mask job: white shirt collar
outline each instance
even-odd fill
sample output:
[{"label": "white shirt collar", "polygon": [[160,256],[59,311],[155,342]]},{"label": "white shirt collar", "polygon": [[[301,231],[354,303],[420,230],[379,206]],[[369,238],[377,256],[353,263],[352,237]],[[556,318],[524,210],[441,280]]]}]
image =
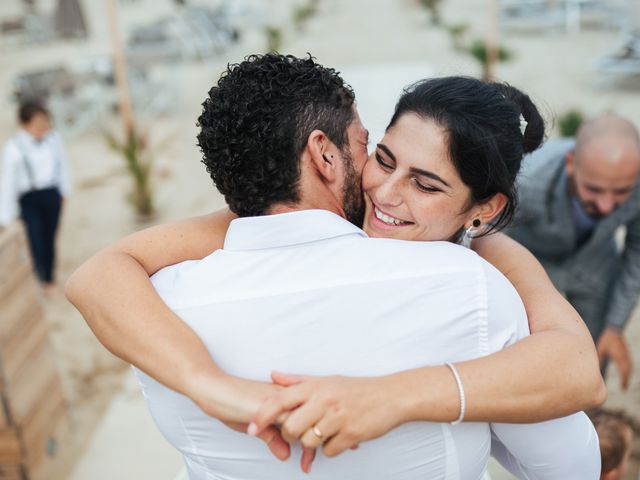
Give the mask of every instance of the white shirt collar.
[{"label": "white shirt collar", "polygon": [[36,140],[30,133],[23,129],[20,129],[17,135],[18,141],[22,143],[22,145],[27,146],[34,146],[39,145],[49,139],[51,132],[47,133],[41,140]]},{"label": "white shirt collar", "polygon": [[282,247],[318,241],[348,235],[355,235],[366,237],[366,233],[340,216],[325,210],[306,210],[281,214],[239,218],[232,221],[225,238],[224,250],[252,250]]}]

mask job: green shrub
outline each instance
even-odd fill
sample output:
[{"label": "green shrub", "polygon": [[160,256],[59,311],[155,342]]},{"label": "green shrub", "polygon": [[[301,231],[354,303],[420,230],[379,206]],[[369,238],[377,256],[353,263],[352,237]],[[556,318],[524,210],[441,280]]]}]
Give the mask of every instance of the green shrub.
[{"label": "green shrub", "polygon": [[584,116],[582,112],[576,109],[572,109],[558,116],[558,126],[561,137],[575,137],[581,125],[584,121]]},{"label": "green shrub", "polygon": [[280,51],[282,43],[282,31],[280,28],[272,26],[267,26],[264,30],[267,40],[267,52],[276,52]]},{"label": "green shrub", "polygon": [[[468,53],[471,55],[481,64],[483,70],[482,79],[488,80],[490,76],[489,72],[488,51],[485,40],[475,40],[467,49]],[[510,60],[513,58],[513,53],[504,47],[500,46],[498,48],[498,61],[502,62]]]},{"label": "green shrub", "polygon": [[152,157],[149,153],[147,137],[132,130],[124,141],[118,140],[115,136],[110,133],[106,132],[105,136],[110,147],[119,153],[125,161],[126,170],[133,182],[133,187],[128,198],[139,218],[144,220],[150,218],[154,212],[153,191],[151,182],[153,161]]},{"label": "green shrub", "polygon": [[440,5],[442,2],[442,0],[420,0],[420,4],[426,9],[430,12],[431,18],[431,22],[435,25],[439,25],[441,22],[440,9]]},{"label": "green shrub", "polygon": [[317,13],[317,2],[314,0],[309,0],[308,2],[302,5],[295,6],[293,11],[292,20],[295,27],[297,31],[302,31],[307,21]]},{"label": "green shrub", "polygon": [[445,27],[450,36],[453,45],[456,50],[464,50],[463,39],[469,28],[469,24],[452,24]]}]

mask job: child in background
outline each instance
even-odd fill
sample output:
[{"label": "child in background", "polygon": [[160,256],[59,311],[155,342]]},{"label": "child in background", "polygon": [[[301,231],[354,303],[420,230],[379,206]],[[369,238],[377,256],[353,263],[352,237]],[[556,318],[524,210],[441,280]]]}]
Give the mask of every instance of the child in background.
[{"label": "child in background", "polygon": [[632,447],[633,435],[633,422],[623,412],[617,411],[597,410],[589,414],[599,437],[601,456],[601,480],[619,480],[624,478],[627,470]]}]

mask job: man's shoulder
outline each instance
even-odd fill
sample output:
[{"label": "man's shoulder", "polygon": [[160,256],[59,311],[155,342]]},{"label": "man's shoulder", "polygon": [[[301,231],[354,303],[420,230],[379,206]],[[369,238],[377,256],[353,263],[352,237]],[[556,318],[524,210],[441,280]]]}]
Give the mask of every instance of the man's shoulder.
[{"label": "man's shoulder", "polygon": [[555,175],[560,166],[564,164],[564,159],[566,155],[575,145],[575,140],[571,138],[564,138],[546,142],[541,148],[524,157],[521,170],[519,177],[519,181],[525,185],[532,182],[539,182],[541,178],[550,178]]},{"label": "man's shoulder", "polygon": [[180,291],[182,287],[187,286],[195,271],[207,257],[205,259],[199,260],[190,260],[164,267],[150,277],[151,282],[158,293],[169,307],[176,308],[173,301],[185,293]]},{"label": "man's shoulder", "polygon": [[537,212],[546,209],[546,199],[549,198],[550,189],[554,189],[564,172],[565,157],[575,144],[574,139],[561,139],[548,142],[540,149],[526,156],[523,160],[522,167],[517,179],[518,194],[520,198],[519,211],[520,216],[527,211]]},{"label": "man's shoulder", "polygon": [[288,263],[292,257],[301,262],[322,263],[329,265],[345,265],[348,269],[354,265],[379,267],[384,260],[395,266],[394,271],[425,271],[425,265],[453,268],[476,268],[475,263],[481,260],[474,251],[448,241],[408,241],[393,239],[349,236],[345,238],[338,238],[317,244],[304,245],[297,248],[256,250],[252,252],[244,252],[219,250],[200,260],[190,260],[166,267],[154,274],[151,280],[158,284],[175,281],[179,277],[201,274],[203,270],[208,271],[215,269],[225,270],[229,267],[253,257],[257,260],[269,257],[275,260],[275,266],[280,258],[283,263]]},{"label": "man's shoulder", "polygon": [[473,251],[448,242],[419,242],[349,236],[345,238],[337,238],[314,245],[303,245],[292,248],[269,249],[250,251],[232,251],[220,250],[202,260],[185,262],[162,269],[151,278],[158,293],[168,305],[174,309],[197,303],[202,299],[227,295],[229,299],[244,295],[257,295],[261,292],[290,292],[297,289],[325,288],[332,285],[355,285],[370,282],[401,281],[408,278],[423,279],[427,282],[436,277],[440,283],[455,282],[464,277],[474,278],[482,272],[481,260]]},{"label": "man's shoulder", "polygon": [[450,242],[442,241],[419,242],[380,238],[361,238],[345,251],[345,258],[336,266],[350,276],[350,270],[359,269],[357,274],[367,278],[383,280],[396,278],[444,278],[444,274],[451,278],[456,276],[475,275],[481,273],[481,264],[483,260],[472,250]]},{"label": "man's shoulder", "polygon": [[[382,238],[361,238],[353,248],[353,253],[365,259],[373,261],[381,255],[405,259],[428,260],[435,262],[436,264],[468,266],[478,259],[477,253],[469,249],[448,241],[410,241]],[[416,266],[408,264],[408,269]]]}]

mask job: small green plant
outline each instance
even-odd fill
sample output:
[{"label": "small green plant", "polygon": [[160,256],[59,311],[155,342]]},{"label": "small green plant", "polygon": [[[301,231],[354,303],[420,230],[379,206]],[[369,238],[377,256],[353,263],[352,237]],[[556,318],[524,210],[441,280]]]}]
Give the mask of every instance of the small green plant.
[{"label": "small green plant", "polygon": [[458,51],[461,51],[465,49],[463,39],[469,28],[469,24],[452,24],[445,27],[450,36],[454,49]]},{"label": "small green plant", "polygon": [[429,11],[431,19],[432,24],[437,25],[441,25],[440,5],[443,0],[420,0],[420,3],[425,9]]},{"label": "small green plant", "polygon": [[267,42],[267,52],[271,53],[280,51],[282,43],[282,31],[280,28],[273,26],[267,26],[264,30],[266,36]]},{"label": "small green plant", "polygon": [[576,109],[572,109],[558,116],[558,126],[561,137],[575,137],[580,127],[584,121],[584,116],[582,112]]},{"label": "small green plant", "polygon": [[311,17],[312,18],[317,12],[317,0],[308,0],[305,4],[296,6],[294,8],[292,18],[293,24],[297,31],[302,31],[305,25]]},{"label": "small green plant", "polygon": [[[468,53],[476,59],[481,64],[483,72],[481,77],[485,80],[490,80],[490,70],[488,50],[485,41],[481,40],[475,40],[467,49]],[[497,60],[501,62],[510,61],[513,57],[513,53],[504,47],[499,46],[497,52]]]},{"label": "small green plant", "polygon": [[138,217],[143,220],[151,217],[154,212],[153,191],[151,181],[153,161],[152,157],[149,153],[148,144],[146,135],[140,134],[134,129],[127,136],[124,140],[119,140],[112,134],[107,132],[105,135],[109,146],[121,155],[125,161],[126,170],[133,182],[133,187],[128,197]]}]

